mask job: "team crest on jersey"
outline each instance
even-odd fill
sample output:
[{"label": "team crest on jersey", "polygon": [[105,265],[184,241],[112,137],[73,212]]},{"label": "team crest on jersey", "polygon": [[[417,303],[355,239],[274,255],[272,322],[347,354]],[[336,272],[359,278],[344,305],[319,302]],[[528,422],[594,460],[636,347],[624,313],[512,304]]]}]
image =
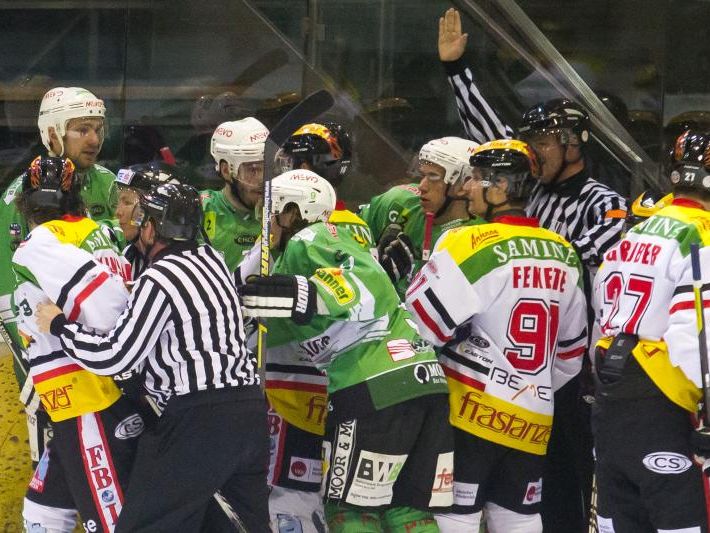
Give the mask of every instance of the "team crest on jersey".
[{"label": "team crest on jersey", "polygon": [[336,268],[318,268],[311,280],[315,282],[325,289],[328,293],[332,294],[340,305],[345,305],[353,301],[355,297],[355,292],[353,288],[344,276],[342,269]]}]

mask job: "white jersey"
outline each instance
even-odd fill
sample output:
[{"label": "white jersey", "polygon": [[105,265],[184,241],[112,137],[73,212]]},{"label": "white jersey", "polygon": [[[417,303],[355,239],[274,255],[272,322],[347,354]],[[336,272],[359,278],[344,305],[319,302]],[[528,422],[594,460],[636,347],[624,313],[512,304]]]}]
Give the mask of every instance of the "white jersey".
[{"label": "white jersey", "polygon": [[[640,365],[659,388],[673,401],[690,411],[694,411],[699,395],[700,378],[697,328],[689,247],[691,243],[710,245],[710,213],[699,208],[699,204],[687,200],[677,199],[672,204],[630,230],[623,240],[605,254],[604,261],[595,278],[593,301],[595,316],[604,337],[598,345],[607,347],[611,338],[621,333],[637,335],[641,341],[633,353]],[[706,279],[710,276],[710,250],[701,247],[701,263]]]},{"label": "white jersey", "polygon": [[406,304],[414,315],[422,336],[441,349],[440,360],[446,372],[450,389],[451,422],[454,426],[485,439],[513,448],[540,455],[545,454],[552,423],[554,393],[580,371],[587,340],[586,323],[586,304],[582,288],[580,261],[571,245],[557,234],[533,225],[532,218],[501,217],[499,222],[452,230],[442,237],[429,261],[407,291]]},{"label": "white jersey", "polygon": [[105,234],[96,223],[87,218],[52,221],[35,227],[13,255],[13,266],[18,282],[14,295],[15,304],[19,311],[19,331],[26,345],[26,355],[30,364],[30,376],[45,408],[53,420],[57,421],[104,409],[116,401],[121,394],[111,378],[96,376],[84,370],[65,354],[57,337],[38,332],[35,315],[37,304],[55,302],[69,319],[80,322],[98,331],[109,331],[127,304],[128,293],[124,286],[124,276],[130,276],[130,268],[125,260],[117,254]]}]

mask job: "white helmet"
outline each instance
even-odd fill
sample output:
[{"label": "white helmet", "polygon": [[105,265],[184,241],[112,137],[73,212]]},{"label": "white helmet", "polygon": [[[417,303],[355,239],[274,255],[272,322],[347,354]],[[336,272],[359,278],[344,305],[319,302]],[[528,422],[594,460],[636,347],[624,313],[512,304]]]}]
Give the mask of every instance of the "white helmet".
[{"label": "white helmet", "polygon": [[430,141],[423,146],[419,153],[419,158],[420,162],[429,162],[445,168],[444,182],[450,185],[454,184],[463,177],[468,176],[472,174],[472,168],[469,163],[470,158],[473,154],[478,144],[466,139],[455,137],[446,137]]},{"label": "white helmet", "polygon": [[[40,131],[42,142],[52,156],[62,156],[64,152],[63,139],[66,133],[66,125],[71,119],[89,117],[105,118],[105,109],[104,102],[88,90],[77,87],[57,87],[46,92],[41,102],[38,119],[38,126]],[[56,130],[61,153],[57,154],[50,149],[50,126]]]},{"label": "white helmet", "polygon": [[335,208],[336,200],[336,193],[331,184],[324,178],[309,170],[291,170],[273,178],[271,186],[272,198],[272,213],[279,214],[290,203],[296,204],[299,208],[301,217],[309,223],[320,221],[326,222]]},{"label": "white helmet", "polygon": [[269,134],[268,129],[258,120],[252,117],[248,117],[241,120],[225,122],[219,125],[215,130],[211,139],[211,154],[215,161],[215,168],[219,173],[219,165],[221,160],[225,160],[229,165],[229,172],[231,177],[236,177],[239,168],[242,163],[259,162],[263,161],[265,141]]}]

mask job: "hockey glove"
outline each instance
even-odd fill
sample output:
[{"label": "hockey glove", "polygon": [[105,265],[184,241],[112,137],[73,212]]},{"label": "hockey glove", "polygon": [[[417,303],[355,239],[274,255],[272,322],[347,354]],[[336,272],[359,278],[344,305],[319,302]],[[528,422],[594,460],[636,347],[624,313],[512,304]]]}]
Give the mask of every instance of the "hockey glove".
[{"label": "hockey glove", "polygon": [[379,261],[381,265],[387,273],[393,283],[396,284],[402,279],[409,279],[413,269],[414,259],[414,246],[410,238],[402,232],[402,227],[397,224],[392,224],[385,229],[378,244],[378,253]]},{"label": "hockey glove", "polygon": [[261,317],[290,317],[296,324],[301,325],[308,324],[317,310],[317,293],[314,284],[302,275],[282,275],[278,274],[269,276],[249,276],[244,285],[239,286],[239,291],[246,316]]}]

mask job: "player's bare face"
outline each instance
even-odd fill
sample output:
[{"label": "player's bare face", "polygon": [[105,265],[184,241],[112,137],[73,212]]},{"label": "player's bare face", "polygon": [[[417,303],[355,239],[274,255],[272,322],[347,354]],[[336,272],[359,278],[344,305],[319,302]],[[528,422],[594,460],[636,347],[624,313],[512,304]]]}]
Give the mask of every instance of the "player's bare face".
[{"label": "player's bare face", "polygon": [[565,145],[561,144],[558,135],[554,134],[550,134],[534,136],[527,141],[536,153],[541,169],[541,175],[538,179],[544,184],[548,184],[554,181],[559,175],[563,168],[565,161]]},{"label": "player's bare face", "polygon": [[239,195],[246,207],[253,208],[260,202],[263,196],[263,186],[264,162],[241,163],[235,182],[239,190]]},{"label": "player's bare face", "polygon": [[420,162],[418,169],[420,180],[419,187],[421,195],[420,200],[421,205],[424,212],[431,212],[435,213],[444,205],[446,198],[447,185],[444,181],[445,169],[438,165],[427,162]]},{"label": "player's bare face", "polygon": [[483,188],[484,178],[480,169],[474,168],[472,177],[464,181],[463,189],[468,200],[467,207],[469,214],[473,216],[484,216],[487,209],[487,205],[484,198]]},{"label": "player's bare face", "polygon": [[67,124],[66,131],[64,138],[64,156],[69,157],[79,169],[86,169],[95,164],[102,146],[104,138],[104,119],[95,117],[93,118],[79,118],[70,120]]},{"label": "player's bare face", "polygon": [[124,234],[127,241],[133,241],[137,236],[139,231],[139,227],[131,223],[134,209],[139,200],[139,196],[135,190],[123,187],[120,191],[117,205],[115,215]]}]

